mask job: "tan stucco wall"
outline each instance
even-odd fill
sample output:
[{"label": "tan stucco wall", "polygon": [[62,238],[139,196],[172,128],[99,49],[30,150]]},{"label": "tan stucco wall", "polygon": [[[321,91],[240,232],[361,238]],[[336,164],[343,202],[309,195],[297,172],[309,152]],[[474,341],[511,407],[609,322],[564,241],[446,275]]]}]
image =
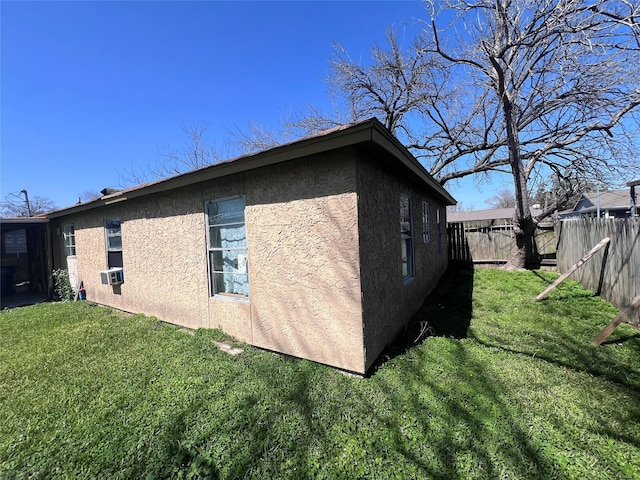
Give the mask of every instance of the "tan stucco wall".
[{"label": "tan stucco wall", "polygon": [[364,371],[357,220],[357,197],[355,193],[355,163],[352,150],[343,150],[330,156],[317,156],[247,173],[247,227],[249,254],[253,343],[258,346],[291,354],[352,371]]},{"label": "tan stucco wall", "polygon": [[[261,347],[354,371],[364,371],[357,217],[357,197],[355,191],[355,162],[350,149],[337,153],[310,157],[214,180],[168,193],[125,202],[60,219],[59,224],[75,224],[79,278],[84,282],[88,300],[128,311],[154,315],[165,321],[193,328],[218,327],[239,339]],[[235,195],[245,195],[250,296],[248,300],[209,295],[207,256],[205,202]],[[104,220],[116,217],[121,219],[125,283],[114,288],[100,284],[99,271],[106,268]]]},{"label": "tan stucco wall", "polygon": [[[445,214],[445,206],[422,188],[418,188],[399,174],[362,153],[357,164],[358,198],[360,237],[360,259],[363,297],[364,341],[366,352],[366,368],[370,367],[385,347],[407,323],[418,310],[429,293],[447,268],[448,260],[445,230],[442,239],[442,248],[439,252],[436,218],[436,208],[441,208],[441,215]],[[402,275],[399,202],[401,193],[409,195],[412,202],[415,277],[406,283]],[[424,243],[422,233],[422,200],[429,202],[431,206],[431,225],[432,239],[431,243]]]},{"label": "tan stucco wall", "polygon": [[[76,237],[76,256],[78,264],[78,278],[84,283],[88,300],[127,311],[143,313],[156,316],[163,320],[193,328],[209,326],[207,299],[206,254],[204,232],[204,216],[201,186],[169,193],[161,197],[153,196],[75,215],[62,219],[59,224],[74,224]],[[121,224],[125,283],[119,286],[101,285],[99,271],[107,268],[104,225],[105,218],[121,218]]]},{"label": "tan stucco wall", "polygon": [[[350,147],[220,178],[167,192],[122,202],[55,220],[59,225],[75,224],[78,277],[84,282],[88,300],[129,311],[154,315],[165,321],[193,328],[220,328],[227,333],[256,346],[358,372],[365,372],[394,335],[413,315],[448,264],[446,243],[438,255],[434,199],[426,197],[423,189],[415,188],[393,170],[368,158],[364,150]],[[209,297],[205,202],[235,195],[245,195],[250,298]],[[115,287],[100,285],[99,271],[106,268],[104,220],[115,216],[121,219],[125,284]],[[400,264],[399,193],[408,193],[413,200],[416,277],[408,285],[403,284]],[[432,201],[432,244],[422,245],[420,200]]]}]

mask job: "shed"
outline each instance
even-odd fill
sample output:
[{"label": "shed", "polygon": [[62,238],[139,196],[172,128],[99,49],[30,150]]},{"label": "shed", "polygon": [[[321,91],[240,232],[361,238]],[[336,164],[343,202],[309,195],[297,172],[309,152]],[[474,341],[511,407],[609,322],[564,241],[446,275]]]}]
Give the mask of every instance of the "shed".
[{"label": "shed", "polygon": [[301,140],[155,182],[107,194],[98,199],[50,213],[54,235],[54,259],[56,266],[69,266],[85,287],[88,300],[123,310],[157,316],[161,320],[191,328],[218,328],[248,344],[364,374],[416,311],[447,268],[446,207],[456,201],[379,121],[373,119],[330,130]]}]

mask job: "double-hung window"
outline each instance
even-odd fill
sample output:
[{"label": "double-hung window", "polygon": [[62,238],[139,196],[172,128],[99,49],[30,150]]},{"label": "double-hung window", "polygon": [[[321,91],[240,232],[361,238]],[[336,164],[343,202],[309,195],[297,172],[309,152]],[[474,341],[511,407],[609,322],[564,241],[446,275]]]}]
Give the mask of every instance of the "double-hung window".
[{"label": "double-hung window", "polygon": [[105,232],[107,255],[107,266],[109,269],[114,268],[122,268],[123,266],[122,244],[121,229],[121,221],[117,218],[105,219]]},{"label": "double-hung window", "polygon": [[428,202],[422,200],[422,220],[423,232],[422,230],[423,238],[423,243],[427,243],[431,242],[431,238],[430,215],[430,206]]},{"label": "double-hung window", "polygon": [[64,225],[63,230],[64,243],[65,251],[65,256],[67,257],[76,255],[75,234],[74,225]]},{"label": "double-hung window", "polygon": [[247,246],[245,222],[245,200],[243,196],[239,196],[207,202],[209,267],[211,294],[241,297],[249,297],[247,254]]},{"label": "double-hung window", "polygon": [[410,197],[406,195],[400,195],[400,222],[401,244],[402,272],[403,279],[407,280],[414,275],[413,244],[412,206]]}]

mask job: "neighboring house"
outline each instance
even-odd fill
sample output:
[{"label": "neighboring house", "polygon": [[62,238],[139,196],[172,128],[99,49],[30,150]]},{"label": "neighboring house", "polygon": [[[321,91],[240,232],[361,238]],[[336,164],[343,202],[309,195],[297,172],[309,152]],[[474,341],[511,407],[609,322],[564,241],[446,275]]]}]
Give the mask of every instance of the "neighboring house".
[{"label": "neighboring house", "polygon": [[78,282],[83,282],[88,300],[127,311],[155,315],[161,320],[191,328],[219,328],[238,339],[259,347],[361,373],[366,372],[386,346],[408,322],[447,268],[446,207],[456,202],[379,121],[372,119],[178,176],[118,192],[49,214],[54,240],[55,265],[64,266],[69,260]]},{"label": "neighboring house", "polygon": [[583,194],[571,212],[564,212],[561,216],[562,219],[581,217],[597,217],[599,210],[601,218],[625,218],[629,217],[631,205],[631,200],[630,189],[598,192],[592,192]]}]

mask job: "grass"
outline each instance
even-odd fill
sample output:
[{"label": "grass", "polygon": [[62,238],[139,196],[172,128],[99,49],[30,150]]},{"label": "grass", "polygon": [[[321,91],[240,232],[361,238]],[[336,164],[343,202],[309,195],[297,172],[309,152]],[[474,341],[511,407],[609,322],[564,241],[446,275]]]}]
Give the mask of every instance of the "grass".
[{"label": "grass", "polygon": [[426,320],[435,332],[416,347],[391,349],[367,379],[349,378],[331,368],[245,346],[245,353],[235,358],[219,351],[211,340],[228,340],[219,330],[198,331],[192,336],[150,317],[128,315],[86,303],[44,304],[0,312],[0,478],[546,478],[640,478],[640,333],[622,324],[601,348],[590,347],[591,340],[617,313],[613,307],[571,281],[564,283],[541,303],[532,301],[557,275],[545,272],[510,272],[480,269],[474,271],[451,271],[425,303],[416,320]]}]

